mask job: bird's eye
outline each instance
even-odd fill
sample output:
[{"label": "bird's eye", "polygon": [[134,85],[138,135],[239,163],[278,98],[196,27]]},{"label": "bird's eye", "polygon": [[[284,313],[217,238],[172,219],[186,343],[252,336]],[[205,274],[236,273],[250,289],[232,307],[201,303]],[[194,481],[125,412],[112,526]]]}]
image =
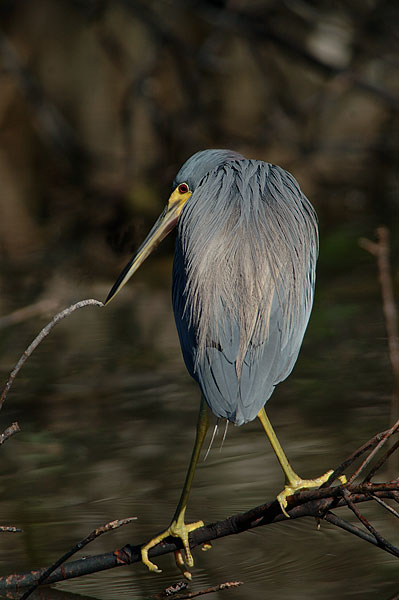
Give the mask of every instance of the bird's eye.
[{"label": "bird's eye", "polygon": [[189,186],[185,183],[181,183],[178,187],[178,190],[180,194],[186,194],[189,190]]}]

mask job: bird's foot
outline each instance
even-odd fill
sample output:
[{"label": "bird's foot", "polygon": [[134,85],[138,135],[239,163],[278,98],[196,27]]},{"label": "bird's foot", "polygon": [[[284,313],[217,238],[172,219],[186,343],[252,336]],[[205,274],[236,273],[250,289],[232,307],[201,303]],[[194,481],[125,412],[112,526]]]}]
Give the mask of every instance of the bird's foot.
[{"label": "bird's foot", "polygon": [[[289,481],[282,492],[277,497],[277,501],[279,502],[281,510],[288,519],[289,515],[286,510],[287,504],[287,498],[297,492],[306,489],[316,488],[327,482],[334,470],[330,470],[318,478],[305,480],[297,476]],[[346,483],[346,476],[340,476],[338,478],[342,484]]]},{"label": "bird's foot", "polygon": [[162,533],[152,539],[141,548],[141,553],[142,561],[150,570],[158,573],[162,572],[157,565],[150,561],[148,557],[148,553],[151,548],[155,546],[166,538],[170,536],[181,539],[184,549],[175,551],[175,559],[177,567],[181,570],[184,576],[190,581],[192,577],[188,569],[193,567],[194,561],[190,548],[188,539],[189,533],[203,526],[203,521],[199,521],[185,525],[183,515],[172,521],[171,525]]}]

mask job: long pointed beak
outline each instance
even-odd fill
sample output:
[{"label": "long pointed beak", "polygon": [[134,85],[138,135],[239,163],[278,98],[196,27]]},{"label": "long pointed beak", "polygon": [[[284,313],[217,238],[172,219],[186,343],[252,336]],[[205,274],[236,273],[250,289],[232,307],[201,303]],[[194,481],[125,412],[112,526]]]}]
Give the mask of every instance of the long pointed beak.
[{"label": "long pointed beak", "polygon": [[167,205],[146,238],[133,257],[122,271],[109,293],[105,301],[104,305],[108,304],[127,282],[144,261],[175,226],[183,206],[188,198],[191,194],[191,192],[181,195],[176,191],[172,193]]}]

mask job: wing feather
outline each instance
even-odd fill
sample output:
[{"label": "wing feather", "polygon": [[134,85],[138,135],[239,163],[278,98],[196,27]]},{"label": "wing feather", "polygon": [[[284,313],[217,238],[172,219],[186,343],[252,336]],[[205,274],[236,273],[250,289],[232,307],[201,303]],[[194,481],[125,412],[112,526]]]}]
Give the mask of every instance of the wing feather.
[{"label": "wing feather", "polygon": [[173,289],[174,312],[184,358],[189,372],[198,382],[210,408],[219,417],[226,418],[240,425],[255,418],[272,393],[275,386],[289,375],[296,361],[312,307],[318,246],[317,222],[314,211],[293,177],[281,168],[259,161],[233,160],[207,174],[192,194],[180,217],[174,264]]}]

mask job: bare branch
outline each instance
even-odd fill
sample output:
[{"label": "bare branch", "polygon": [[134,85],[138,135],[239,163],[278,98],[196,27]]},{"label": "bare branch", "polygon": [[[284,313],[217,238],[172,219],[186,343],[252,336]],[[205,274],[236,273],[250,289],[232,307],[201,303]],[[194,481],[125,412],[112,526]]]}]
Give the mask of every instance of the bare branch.
[{"label": "bare branch", "polygon": [[371,494],[371,497],[390,512],[397,518],[399,519],[399,513],[395,510],[389,505],[380,498]]},{"label": "bare branch", "polygon": [[[365,468],[370,462],[377,452],[394,433],[399,430],[399,420],[388,430],[387,430],[382,438],[374,448],[364,460],[357,470],[353,474],[348,481],[349,486],[356,478]],[[381,463],[378,468],[383,464]],[[386,455],[385,461],[387,457]]]},{"label": "bare branch", "polygon": [[[329,479],[326,483],[322,485],[320,489],[328,488],[337,478],[341,475],[361,456],[366,452],[376,447],[381,441],[386,439],[390,436],[393,435],[392,428],[384,431],[377,434],[355,451],[337,467],[331,475]],[[395,422],[394,428],[397,424]],[[380,463],[379,468],[382,466]]]},{"label": "bare branch", "polygon": [[[347,505],[341,494],[341,487],[331,487],[301,492],[289,498],[289,514],[291,519],[301,518],[307,516],[322,518],[337,525],[392,554],[390,547],[382,547],[373,535],[367,532],[363,532],[351,524],[333,517],[330,510]],[[222,521],[207,525],[191,533],[189,538],[191,549],[220,538],[258,527],[288,520],[281,511],[277,500],[249,510],[245,513],[232,516]],[[101,555],[91,556],[64,564],[53,571],[50,575],[46,575],[46,584],[52,583],[120,566],[141,562],[141,544],[133,546],[128,544],[122,548]],[[355,504],[372,501],[374,496],[381,498],[394,498],[399,492],[399,480],[387,483],[352,485],[349,490],[351,503]],[[0,578],[0,590],[31,585],[47,572],[47,569],[40,569],[36,571]],[[149,557],[153,558],[180,549],[180,539],[168,538],[150,550]]]},{"label": "bare branch", "polygon": [[18,422],[15,422],[10,426],[1,434],[0,435],[0,445],[1,445],[8,439],[13,435],[21,430],[19,425]]},{"label": "bare branch", "polygon": [[379,227],[376,231],[378,242],[373,242],[364,238],[359,239],[359,245],[377,258],[377,264],[382,297],[383,308],[388,339],[389,352],[394,380],[394,398],[392,408],[392,421],[399,419],[399,345],[398,322],[397,309],[395,304],[392,281],[390,270],[389,247],[389,230],[385,227]]},{"label": "bare branch", "polygon": [[391,553],[395,556],[399,557],[399,549],[390,544],[369,522],[361,513],[352,501],[350,497],[350,492],[346,489],[342,487],[341,492],[342,496],[345,500],[348,506],[356,516],[359,520],[369,531],[375,538],[379,546],[385,549]]},{"label": "bare branch", "polygon": [[233,581],[231,582],[227,582],[213,586],[194,592],[185,592],[182,594],[178,592],[182,589],[186,589],[189,583],[185,582],[180,582],[165,589],[163,593],[154,595],[152,600],[165,600],[165,598],[173,597],[176,600],[187,600],[208,594],[239,587],[244,583],[240,581]]},{"label": "bare branch", "polygon": [[375,537],[369,533],[365,531],[360,529],[351,523],[337,516],[332,512],[330,511],[324,515],[324,520],[358,537],[363,540],[368,542],[376,546],[378,543]]},{"label": "bare branch", "polygon": [[138,517],[131,517],[120,520],[115,520],[108,523],[95,529],[87,536],[75,545],[52,565],[44,571],[34,584],[21,596],[20,600],[26,600],[37,588],[40,585],[59,567],[74,554],[103,534],[109,531],[113,530],[130,523]]},{"label": "bare branch", "polygon": [[102,307],[103,303],[94,299],[85,299],[70,306],[54,316],[54,317],[40,332],[24,352],[11,372],[2,392],[0,398],[0,411],[2,407],[9,391],[18,373],[28,358],[42,341],[50,332],[56,324],[76,310],[89,305],[94,305]]},{"label": "bare branch", "polygon": [[0,526],[0,532],[9,533],[22,533],[23,531],[23,530],[14,526]]},{"label": "bare branch", "polygon": [[374,466],[366,476],[364,480],[364,483],[369,482],[375,474],[383,465],[392,454],[398,449],[399,445],[399,439],[381,458]]}]

